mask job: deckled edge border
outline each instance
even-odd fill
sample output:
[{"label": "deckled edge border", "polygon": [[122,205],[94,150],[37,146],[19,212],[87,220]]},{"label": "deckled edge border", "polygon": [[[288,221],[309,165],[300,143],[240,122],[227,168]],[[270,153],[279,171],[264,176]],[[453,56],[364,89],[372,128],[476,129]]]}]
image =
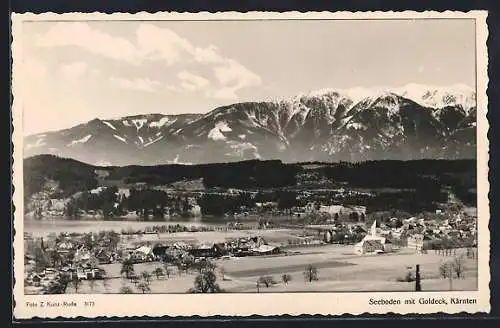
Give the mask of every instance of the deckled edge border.
[{"label": "deckled edge border", "polygon": [[[143,11],[136,13],[102,13],[98,12],[88,13],[68,13],[60,14],[52,12],[35,14],[31,13],[12,14],[11,25],[11,46],[12,56],[11,60],[12,70],[12,85],[11,96],[13,100],[11,110],[12,119],[11,126],[13,139],[11,140],[12,154],[12,169],[13,182],[12,191],[13,195],[12,210],[13,227],[12,232],[13,250],[13,265],[15,261],[15,249],[18,248],[19,238],[15,228],[15,212],[22,209],[22,204],[16,207],[16,194],[22,201],[22,191],[16,190],[15,183],[19,178],[22,183],[22,165],[16,164],[21,159],[16,152],[15,137],[18,124],[22,123],[22,114],[14,115],[14,108],[19,107],[19,98],[20,86],[16,85],[15,72],[15,43],[14,35],[21,30],[20,25],[15,27],[16,23],[21,23],[29,18],[41,20],[45,17],[52,17],[57,16],[59,20],[75,20],[83,15],[93,20],[109,19],[114,20],[118,18],[130,20],[136,20],[138,15],[143,20],[177,20],[171,16],[188,15],[179,19],[185,20],[190,18],[194,20],[203,19],[218,19],[223,20],[227,16],[231,16],[231,19],[254,20],[256,17],[248,17],[256,14],[260,16],[259,19],[281,19],[277,16],[287,15],[286,19],[301,19],[311,15],[322,15],[326,17],[314,19],[367,19],[359,15],[378,15],[379,19],[394,18],[407,19],[418,18],[417,15],[439,19],[448,14],[459,16],[453,18],[476,18],[476,25],[479,21],[484,28],[484,33],[480,38],[485,40],[483,53],[485,62],[484,67],[478,65],[477,69],[484,69],[483,76],[485,89],[483,97],[485,108],[488,108],[488,100],[487,93],[489,81],[488,70],[488,54],[487,41],[489,37],[487,20],[488,16],[487,11],[475,10],[465,12],[445,10],[447,11],[382,11],[330,12],[326,11],[310,12],[291,11],[287,12],[257,12],[253,11],[243,12],[211,12],[205,11],[196,13],[186,12],[161,12],[151,13]],[[89,319],[102,321],[111,319],[140,318],[144,319],[159,318],[193,319],[198,318],[211,319],[224,318],[243,318],[240,316],[231,316],[212,315],[202,316],[198,315],[188,316],[161,316],[157,317],[145,316],[115,316],[94,316],[84,317],[80,316],[34,317],[30,319],[50,319],[55,320],[62,319]],[[365,312],[355,314],[349,313],[330,315],[320,314],[280,314],[280,317],[287,317],[294,318],[298,316],[305,317],[327,316],[332,317],[354,317],[366,315],[377,317],[391,314],[403,316],[400,312]],[[403,315],[441,314],[445,316],[455,314],[466,314],[476,316],[487,313],[490,309],[485,312],[457,312],[453,313],[433,312],[407,312]],[[485,143],[488,148],[485,157],[487,170],[491,161],[489,157],[489,128],[488,119],[483,122],[487,125],[484,131],[486,135],[485,140],[477,140]],[[13,308],[16,308],[15,303],[16,287],[14,274],[13,279],[14,283]],[[262,318],[267,316],[253,314],[245,318]],[[490,248],[488,248],[488,260],[491,265]],[[487,242],[490,243],[490,234],[488,230]],[[489,198],[490,192],[488,192],[487,200],[489,211]],[[489,171],[486,179],[489,188]],[[490,280],[490,270],[485,273]],[[470,13],[476,13],[477,16],[470,17]],[[490,218],[488,214],[487,230],[489,225]],[[479,92],[479,85],[475,86]],[[477,32],[476,39],[480,36]],[[23,289],[21,292],[24,296]]]}]

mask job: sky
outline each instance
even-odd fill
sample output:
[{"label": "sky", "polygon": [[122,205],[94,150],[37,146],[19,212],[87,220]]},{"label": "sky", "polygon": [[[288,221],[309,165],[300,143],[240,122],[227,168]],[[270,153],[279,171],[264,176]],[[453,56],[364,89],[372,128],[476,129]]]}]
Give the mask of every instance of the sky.
[{"label": "sky", "polygon": [[411,83],[438,85],[465,84],[475,88],[475,20],[402,20],[342,21],[338,20],[274,21],[178,21],[24,22],[22,34],[23,133],[27,135],[66,128],[97,118],[107,119],[146,113],[178,114],[185,113],[205,113],[219,106],[245,101],[262,101],[293,96],[305,92],[327,88],[375,87],[384,86],[399,87]]}]

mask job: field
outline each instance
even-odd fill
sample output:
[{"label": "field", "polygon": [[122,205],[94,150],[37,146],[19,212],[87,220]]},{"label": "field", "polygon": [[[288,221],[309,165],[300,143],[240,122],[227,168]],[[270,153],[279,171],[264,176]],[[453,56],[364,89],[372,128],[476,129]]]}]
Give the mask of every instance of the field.
[{"label": "field", "polygon": [[[350,246],[341,246],[329,245],[317,247],[304,247],[296,249],[286,255],[274,256],[234,258],[216,260],[218,281],[221,288],[230,293],[281,292],[342,292],[385,291],[414,291],[415,282],[397,282],[408,273],[408,268],[414,269],[416,264],[420,264],[422,291],[477,290],[477,262],[466,258],[463,278],[450,280],[441,278],[439,272],[439,266],[442,261],[452,260],[453,256],[444,257],[433,252],[426,254],[416,254],[404,249],[396,253],[376,255],[354,255]],[[92,283],[85,281],[78,287],[78,293],[119,293],[122,287],[129,286],[135,294],[142,292],[131,282],[120,275],[121,264],[101,265],[107,272],[109,279]],[[192,286],[197,273],[192,272],[179,275],[175,267],[170,267],[171,276],[158,279],[153,275],[150,284],[151,293],[185,293]],[[318,269],[318,281],[306,282],[303,275],[304,268],[311,264]],[[135,264],[135,272],[147,271],[151,273],[156,267],[162,267],[161,263],[154,263]],[[267,288],[261,284],[257,290],[257,279],[262,276],[272,276],[277,283]],[[282,274],[289,274],[292,279],[285,285],[281,280]],[[74,287],[70,285],[66,292],[75,293]],[[224,274],[220,273],[223,267]]]}]

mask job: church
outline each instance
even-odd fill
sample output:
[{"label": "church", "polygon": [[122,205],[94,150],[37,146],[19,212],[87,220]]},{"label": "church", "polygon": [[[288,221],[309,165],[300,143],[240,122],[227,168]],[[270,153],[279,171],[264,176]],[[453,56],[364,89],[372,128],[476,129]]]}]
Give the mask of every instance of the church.
[{"label": "church", "polygon": [[355,253],[360,255],[365,254],[385,252],[392,252],[392,244],[386,238],[381,236],[377,236],[376,229],[376,219],[372,225],[369,232],[359,243],[355,244],[354,249]]}]

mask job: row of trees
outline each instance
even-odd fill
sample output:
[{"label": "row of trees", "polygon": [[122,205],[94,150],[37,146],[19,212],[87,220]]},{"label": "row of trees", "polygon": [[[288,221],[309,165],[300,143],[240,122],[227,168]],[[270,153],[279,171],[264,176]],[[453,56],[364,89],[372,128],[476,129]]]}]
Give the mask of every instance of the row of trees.
[{"label": "row of trees", "polygon": [[[169,196],[165,191],[152,189],[148,188],[142,189],[131,188],[129,196],[123,194],[119,194],[117,186],[113,186],[104,189],[98,193],[92,193],[88,191],[81,193],[70,200],[65,209],[65,214],[70,217],[75,218],[79,216],[79,211],[102,211],[103,216],[106,218],[123,215],[128,211],[135,211],[141,218],[146,220],[150,217],[157,218],[163,218],[166,214],[178,214],[184,217],[190,215],[191,205],[186,197],[176,196]],[[169,212],[167,213],[165,208],[169,208]]]},{"label": "row of trees", "polygon": [[292,191],[280,190],[281,191],[259,192],[253,197],[249,192],[241,192],[236,195],[224,194],[215,194],[207,193],[202,196],[198,201],[202,214],[207,215],[221,215],[238,212],[245,208],[248,210],[256,207],[256,203],[260,203],[273,202],[277,203],[277,208],[281,210],[287,209],[305,204],[304,202],[299,200],[297,196],[297,192]]},{"label": "row of trees", "polygon": [[[310,283],[314,281],[319,281],[319,276],[318,269],[313,265],[308,265],[303,272],[304,280]],[[261,276],[257,281],[257,290],[259,292],[260,286],[264,286],[268,288],[278,283],[273,276],[267,276]],[[287,285],[292,279],[291,275],[286,273],[281,275],[281,280],[284,285]]]},{"label": "row of trees", "polygon": [[[190,270],[198,272],[197,276],[195,278],[193,287],[187,291],[190,293],[217,293],[223,291],[217,283],[217,275],[215,274],[216,266],[213,262],[206,260],[195,262],[194,259],[188,257],[185,259],[178,259],[175,264],[179,275]],[[150,285],[153,276],[155,276],[158,281],[165,277],[169,278],[172,273],[169,262],[163,262],[163,267],[158,267],[151,272],[144,271],[137,275],[134,268],[134,263],[128,260],[125,260],[119,273],[123,275],[133,283],[142,293],[151,292]],[[132,293],[132,290],[128,287],[124,287],[119,291],[122,293]],[[224,270],[221,266],[220,272],[224,280]]]}]

